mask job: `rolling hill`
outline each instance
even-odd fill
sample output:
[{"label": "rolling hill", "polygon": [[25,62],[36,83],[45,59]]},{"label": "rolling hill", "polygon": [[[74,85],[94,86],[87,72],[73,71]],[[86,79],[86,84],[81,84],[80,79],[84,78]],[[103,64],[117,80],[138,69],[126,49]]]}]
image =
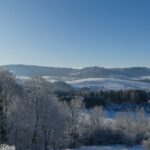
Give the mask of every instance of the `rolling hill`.
[{"label": "rolling hill", "polygon": [[142,67],[122,68],[106,68],[100,67],[94,66],[96,67],[90,67],[79,69],[66,68],[52,67],[35,66],[31,65],[6,65],[2,67],[8,70],[14,74],[18,79],[22,80],[26,80],[30,78],[30,77],[37,76],[37,75],[42,76],[47,80],[52,82],[59,81],[64,81],[69,84],[75,87],[81,88],[82,87],[88,87],[94,89],[105,89],[103,90],[112,89],[116,89],[114,90],[123,89],[150,89],[150,68]]}]

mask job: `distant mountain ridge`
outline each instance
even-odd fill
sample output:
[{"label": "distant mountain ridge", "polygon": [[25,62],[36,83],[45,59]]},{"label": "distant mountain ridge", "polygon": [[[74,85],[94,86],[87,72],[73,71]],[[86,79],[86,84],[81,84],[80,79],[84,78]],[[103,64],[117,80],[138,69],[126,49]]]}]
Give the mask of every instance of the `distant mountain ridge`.
[{"label": "distant mountain ridge", "polygon": [[54,67],[35,66],[31,65],[5,65],[1,67],[3,67],[11,72],[15,75],[18,76],[22,76],[31,77],[37,75],[44,76],[48,76],[56,78],[64,78],[65,81],[65,78],[73,79],[92,78],[111,78],[109,77],[118,78],[138,78],[146,76],[150,76],[150,68],[142,67],[123,68],[112,68],[94,67],[89,67],[81,69],[64,68]]},{"label": "distant mountain ridge", "polygon": [[[73,88],[71,87],[80,88],[88,88],[92,90],[114,90],[125,89],[123,90],[130,89],[137,89],[150,90],[150,68],[143,67],[121,68],[110,68],[96,67],[98,66],[92,67],[88,67],[81,69],[64,68],[54,67],[32,66],[34,65],[6,65],[2,67],[8,70],[13,73],[16,77],[16,78],[19,83],[23,83],[31,77],[39,75],[46,79],[48,81],[52,82],[54,90],[65,90],[63,89],[69,90]],[[66,82],[61,82],[64,81]]]},{"label": "distant mountain ridge", "polygon": [[2,66],[2,67],[8,70],[17,76],[24,76],[31,77],[36,75],[45,76],[66,76],[74,69],[69,68],[65,68],[51,67],[38,66],[30,65],[6,65]]}]

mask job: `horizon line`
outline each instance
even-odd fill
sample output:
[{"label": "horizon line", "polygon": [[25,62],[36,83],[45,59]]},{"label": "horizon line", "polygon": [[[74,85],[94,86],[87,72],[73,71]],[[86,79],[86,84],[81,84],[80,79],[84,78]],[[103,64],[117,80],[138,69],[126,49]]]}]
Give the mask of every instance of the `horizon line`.
[{"label": "horizon line", "polygon": [[18,65],[23,66],[31,66],[40,67],[55,68],[59,68],[74,69],[78,69],[91,68],[95,68],[93,67],[98,68],[113,69],[119,69],[134,68],[145,68],[150,69],[150,67],[144,66],[134,66],[122,67],[124,66],[120,67],[111,67],[101,66],[95,65],[91,66],[79,67],[69,67],[65,66],[67,67],[63,66],[51,66],[45,65],[31,64],[21,64],[17,63],[19,64],[10,64],[0,65],[0,66],[4,67],[2,66],[20,66]]}]

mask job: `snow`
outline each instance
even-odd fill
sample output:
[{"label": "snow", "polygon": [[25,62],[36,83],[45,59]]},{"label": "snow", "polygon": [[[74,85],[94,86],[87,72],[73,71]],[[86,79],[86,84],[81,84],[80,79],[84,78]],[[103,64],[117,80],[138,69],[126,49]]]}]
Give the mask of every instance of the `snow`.
[{"label": "snow", "polygon": [[143,76],[138,79],[146,80],[150,80],[150,76]]},{"label": "snow", "polygon": [[16,76],[16,79],[25,80],[30,80],[32,78],[25,76]]},{"label": "snow", "polygon": [[15,147],[13,146],[1,145],[0,146],[0,150],[15,150]]},{"label": "snow", "polygon": [[[141,81],[139,81],[139,79],[122,79],[113,77],[107,78],[89,78],[79,79],[77,80],[73,78],[71,79],[66,78],[68,77],[63,76],[59,77],[53,76],[44,76],[42,77],[48,81],[52,82],[61,81],[67,81],[65,82],[77,88],[82,88],[87,87],[92,89],[93,90],[118,90],[123,89],[121,90],[128,89],[145,89],[150,90],[150,83],[145,83]],[[22,76],[18,76],[15,78],[25,81],[30,79],[30,77]],[[140,78],[141,79],[149,79],[150,77],[150,76],[144,76]]]},{"label": "snow", "polygon": [[50,82],[52,82],[52,83],[57,81],[58,80],[54,79],[50,76],[43,76],[44,79]]},{"label": "snow", "polygon": [[93,89],[113,90],[112,89],[114,90],[127,89],[148,89],[149,91],[150,87],[150,84],[148,83],[141,82],[139,81],[127,80],[123,79],[109,78],[87,78],[85,79],[75,80],[71,81],[67,81],[67,83],[73,85],[75,87],[80,88],[87,87]]},{"label": "snow", "polygon": [[[83,147],[75,149],[71,149],[73,150],[145,150],[142,146],[138,145],[140,146],[128,147],[127,147],[119,145],[115,145],[113,146],[95,146]],[[66,149],[69,150],[70,150],[70,149]]]}]

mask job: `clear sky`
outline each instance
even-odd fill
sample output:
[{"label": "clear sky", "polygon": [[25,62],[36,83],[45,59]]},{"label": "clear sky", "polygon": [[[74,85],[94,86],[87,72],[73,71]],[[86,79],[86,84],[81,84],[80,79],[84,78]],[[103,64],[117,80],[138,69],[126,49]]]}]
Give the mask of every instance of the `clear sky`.
[{"label": "clear sky", "polygon": [[92,66],[113,67],[120,67],[143,66],[150,67],[150,0],[0,0],[0,65],[9,64],[26,64],[50,66],[69,67],[77,68],[80,67]]}]

